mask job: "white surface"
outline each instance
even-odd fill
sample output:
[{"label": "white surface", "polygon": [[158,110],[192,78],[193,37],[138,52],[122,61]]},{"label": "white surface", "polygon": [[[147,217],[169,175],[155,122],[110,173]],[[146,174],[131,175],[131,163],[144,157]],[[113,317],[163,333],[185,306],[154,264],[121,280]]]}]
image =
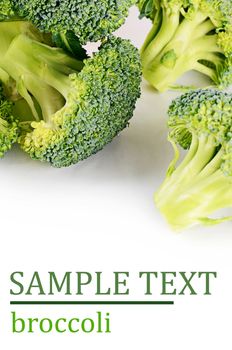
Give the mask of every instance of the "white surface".
[{"label": "white surface", "polygon": [[[232,304],[230,292],[232,287],[231,279],[232,249],[231,223],[227,223],[211,228],[196,227],[180,235],[171,232],[155,207],[153,201],[153,194],[163,179],[166,169],[173,154],[171,147],[166,140],[166,111],[169,103],[176,93],[157,94],[144,83],[143,92],[130,127],[126,130],[101,152],[86,161],[66,169],[53,169],[48,165],[32,161],[18,149],[14,149],[0,162],[1,198],[0,202],[1,222],[1,233],[0,260],[1,264],[0,333],[0,348],[6,350],[59,349],[157,349],[161,350],[230,349],[232,345],[231,332],[231,318]],[[214,293],[212,297],[177,297],[175,306],[133,307],[109,307],[97,308],[93,307],[47,308],[16,308],[19,312],[30,318],[38,315],[59,317],[63,315],[92,314],[98,309],[110,311],[112,320],[112,335],[12,335],[10,331],[10,311],[14,309],[9,307],[9,274],[16,270],[21,270],[28,274],[36,270],[43,272],[56,270],[59,274],[65,271],[103,271],[108,274],[108,283],[110,283],[112,271],[130,271],[132,276],[140,271],[218,271],[218,280],[213,289]],[[119,31],[122,36],[130,38],[139,47],[149,26],[147,22],[139,22],[133,10],[127,24]],[[142,290],[136,291],[136,282],[131,298],[142,299]],[[161,299],[157,293],[152,299]]]}]

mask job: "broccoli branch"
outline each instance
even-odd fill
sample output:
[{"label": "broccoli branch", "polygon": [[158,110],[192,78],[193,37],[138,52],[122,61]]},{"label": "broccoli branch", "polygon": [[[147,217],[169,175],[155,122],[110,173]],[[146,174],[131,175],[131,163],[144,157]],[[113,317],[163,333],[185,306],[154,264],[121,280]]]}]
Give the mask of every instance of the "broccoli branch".
[{"label": "broccoli branch", "polygon": [[142,56],[141,54],[142,61],[142,65],[145,66],[149,64],[153,59],[157,55],[158,55],[165,45],[171,40],[177,29],[179,25],[180,14],[179,12],[170,14],[165,10],[163,10],[162,23],[160,29],[157,34],[157,26],[158,22],[156,21],[154,22],[153,27],[151,31],[148,35],[147,39],[143,48],[142,49]]},{"label": "broccoli branch", "polygon": [[[215,26],[208,16],[199,10],[191,17],[181,18],[180,14],[172,15],[175,21],[170,23],[165,14],[167,10],[163,9],[163,13],[164,17],[160,31],[156,35],[150,42],[148,46],[142,50],[142,59],[144,76],[150,83],[160,91],[164,91],[173,85],[178,78],[186,72],[190,70],[196,70],[207,75],[217,84],[218,66],[222,66],[224,59],[224,50],[218,44],[218,36],[215,32]],[[180,20],[175,20],[178,15]]]},{"label": "broccoli branch", "polygon": [[[217,34],[200,37],[194,40],[186,48],[185,46],[187,42],[184,39],[177,44],[177,42],[169,43],[168,47],[164,50],[155,58],[151,64],[144,68],[144,75],[146,79],[160,91],[164,91],[174,83],[181,75],[190,70],[196,70],[209,76],[214,82],[217,78],[217,66],[223,63],[223,59],[219,56],[222,54],[222,49],[217,44]],[[211,68],[203,64],[204,61],[211,62]]]},{"label": "broccoli branch", "polygon": [[8,122],[0,117],[0,132],[2,133],[6,133],[7,131],[8,126]]},{"label": "broccoli branch", "polygon": [[193,134],[192,142],[187,155],[180,165],[168,175],[165,181],[155,196],[156,203],[161,212],[167,217],[170,224],[174,229],[178,230],[183,229],[197,222],[203,222],[209,224],[215,224],[221,221],[230,220],[231,217],[213,220],[207,217],[212,213],[227,206],[232,206],[232,194],[231,179],[224,174],[221,169],[224,152],[223,148],[217,148],[214,136],[203,136],[199,137]]},{"label": "broccoli branch", "polygon": [[[19,93],[27,102],[36,121],[43,119],[48,123],[52,115],[57,111],[61,109],[64,105],[70,90],[70,74],[80,72],[83,67],[83,62],[73,58],[65,53],[60,49],[47,46],[25,35],[15,31],[14,23],[4,23],[7,32],[4,37],[6,49],[0,53],[0,65],[1,71],[6,72],[15,82]],[[34,98],[40,106],[40,111],[36,108]],[[14,29],[14,39],[10,30],[12,25]],[[2,25],[1,32],[4,30]]]}]

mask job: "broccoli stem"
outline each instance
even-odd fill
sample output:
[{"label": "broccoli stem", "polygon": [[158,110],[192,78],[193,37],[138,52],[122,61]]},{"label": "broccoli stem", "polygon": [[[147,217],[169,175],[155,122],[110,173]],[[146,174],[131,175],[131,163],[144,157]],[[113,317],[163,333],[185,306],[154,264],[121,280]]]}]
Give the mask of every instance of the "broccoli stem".
[{"label": "broccoli stem", "polygon": [[3,56],[7,51],[11,43],[17,35],[24,32],[24,27],[25,23],[20,21],[16,22],[15,21],[13,26],[10,22],[0,22],[0,26],[1,44],[1,56]]},{"label": "broccoli stem", "polygon": [[218,53],[210,52],[201,52],[203,53],[199,53],[199,57],[201,57],[202,58],[198,59],[199,63],[202,59],[202,61],[205,60],[212,63],[212,65],[217,66],[223,64],[223,58],[218,55]]},{"label": "broccoli stem", "polygon": [[155,26],[152,30],[148,35],[147,42],[149,43],[147,47],[143,47],[142,52],[141,58],[142,60],[142,65],[146,67],[160,52],[170,40],[171,40],[175,33],[179,25],[180,16],[180,12],[169,14],[164,8],[162,18],[162,23],[160,29],[158,33],[153,40],[151,40],[151,36],[156,33],[156,26],[157,24],[155,22]]},{"label": "broccoli stem", "polygon": [[157,12],[153,21],[151,30],[149,31],[141,49],[141,56],[145,50],[155,37],[160,29],[161,23],[161,16],[160,11],[157,11]]},{"label": "broccoli stem", "polygon": [[[144,77],[157,89],[162,92],[164,91],[174,84],[178,78],[186,72],[190,70],[196,70],[208,76],[215,81],[217,78],[216,69],[217,65],[221,64],[222,60],[220,56],[221,50],[216,43],[216,35],[209,36],[209,35],[197,40],[192,43],[181,55],[177,56],[176,60],[171,67],[161,63],[163,53],[158,56],[151,64],[144,68]],[[211,62],[215,68],[207,66],[198,61],[205,61],[203,60]],[[171,45],[169,45],[169,51],[166,52],[171,52]]]},{"label": "broccoli stem", "polygon": [[32,39],[41,42],[47,42],[51,43],[51,41],[49,35],[47,34],[40,33],[30,22],[24,21],[19,19],[19,20],[0,22],[0,26],[1,46],[1,55],[5,55],[4,54],[8,49],[11,43],[18,35],[23,34]]},{"label": "broccoli stem", "polygon": [[203,64],[199,62],[195,62],[193,66],[192,65],[192,69],[201,73],[209,77],[212,81],[216,81],[216,74],[215,69],[208,67]]},{"label": "broccoli stem", "polygon": [[223,154],[224,156],[224,150],[221,148],[212,159],[203,169],[198,175],[196,179],[198,181],[202,179],[207,178],[211,175],[217,172],[221,165]]},{"label": "broccoli stem", "polygon": [[[161,49],[157,46],[153,51],[151,50],[152,44],[156,45],[156,41],[162,33],[162,31],[165,32],[165,27],[158,33],[154,39],[144,51],[142,55],[144,77],[157,89],[162,92],[166,90],[174,84],[179,77],[189,70],[197,70],[207,75],[214,80],[216,79],[216,65],[221,63],[221,59],[218,55],[224,53],[217,43],[217,34],[210,34],[215,27],[212,22],[207,16],[200,11],[197,11],[193,18],[189,19],[188,17],[184,18],[178,25],[173,34],[172,29],[172,24],[166,23],[167,28],[171,34],[170,38]],[[215,69],[208,66],[198,60],[211,62],[215,65]]]},{"label": "broccoli stem", "polygon": [[[44,45],[30,39],[24,35],[18,35],[14,40],[10,46],[4,57],[3,61],[1,65],[7,72],[10,76],[11,75],[17,82],[22,75],[33,75],[44,82],[53,87],[65,97],[66,97],[68,88],[70,86],[69,79],[68,75],[62,72],[62,68],[59,69],[59,65],[54,62],[56,53],[56,49],[50,48]],[[52,59],[49,61],[49,52]]]},{"label": "broccoli stem", "polygon": [[34,116],[35,120],[40,120],[39,114],[34,105],[33,96],[39,104],[43,118],[47,122],[51,121],[51,117],[55,112],[63,107],[70,91],[70,74],[75,73],[79,73],[83,67],[83,62],[77,60],[66,54],[60,49],[50,47],[28,37],[28,35],[20,34],[11,40],[7,51],[0,53],[0,66],[10,77],[14,79],[21,95],[27,102]]},{"label": "broccoli stem", "polygon": [[25,75],[25,86],[27,86],[29,91],[31,95],[33,95],[39,104],[41,108],[43,118],[45,122],[54,126],[51,122],[51,116],[54,114],[64,106],[65,102],[65,101],[56,90],[41,80],[39,80],[35,77],[31,75],[27,75],[26,77]]},{"label": "broccoli stem", "polygon": [[190,44],[191,46],[192,39],[196,30],[198,26],[202,26],[205,21],[206,19],[207,21],[207,16],[199,11],[197,11],[194,17],[195,18],[190,19],[186,18],[182,20],[170,42],[168,43],[164,49],[164,52],[160,52],[161,58],[164,53],[169,51],[172,49],[174,49],[177,56],[179,56],[185,52],[186,48],[188,48]]},{"label": "broccoli stem", "polygon": [[205,35],[209,33],[215,29],[215,26],[210,19],[208,19],[199,25],[194,31],[193,35],[193,39],[196,39]]},{"label": "broccoli stem", "polygon": [[195,179],[209,162],[210,162],[214,155],[216,150],[215,141],[214,137],[207,137],[203,136],[199,138],[197,135],[193,134],[191,145],[189,150],[185,158],[182,162],[172,174],[166,180],[163,185],[161,189],[162,193],[167,189],[170,197],[170,191],[172,190],[175,195],[176,190],[179,191],[177,184],[183,189],[187,186],[188,187],[189,182],[189,178]]},{"label": "broccoli stem", "polygon": [[[228,179],[224,179],[226,178],[220,170],[217,174],[211,176],[207,181],[203,181],[199,183],[191,189],[191,187],[184,192],[179,192],[175,198],[172,196],[167,198],[166,202],[161,204],[157,202],[158,207],[166,218],[174,230],[182,230],[198,222],[209,220],[209,216],[216,211],[228,206],[232,206],[232,196],[231,185]],[[216,221],[210,223],[218,223],[217,219]],[[167,191],[165,195],[168,195]]]},{"label": "broccoli stem", "polygon": [[4,133],[7,134],[7,132],[8,122],[0,117],[0,131],[3,135]]},{"label": "broccoli stem", "polygon": [[215,34],[211,35],[206,35],[200,38],[195,39],[191,44],[189,47],[189,49],[193,52],[207,52],[205,53],[212,52],[219,53],[223,54],[223,50],[218,46],[217,41],[217,35]]},{"label": "broccoli stem", "polygon": [[[180,55],[185,49],[188,45],[190,39],[198,26],[202,26],[207,18],[207,16],[200,12],[200,11],[196,13],[194,19],[188,20],[190,19],[186,18],[180,23],[180,14],[179,12],[169,15],[165,9],[163,9],[163,17],[162,24],[160,30],[152,42],[148,46],[144,51],[142,55],[142,61],[145,66],[155,60],[157,55],[161,54],[161,58],[164,53],[163,50],[167,52],[172,49],[175,49],[177,55]],[[212,23],[210,20],[210,31],[211,29]],[[209,26],[208,22],[206,26]]]},{"label": "broccoli stem", "polygon": [[164,183],[155,196],[157,206],[168,220],[169,224],[175,229],[183,229],[198,221],[208,221],[208,223],[218,223],[215,221],[208,219],[209,215],[216,211],[232,204],[232,192],[230,179],[221,171],[223,148],[218,149],[215,140],[213,136],[201,136],[198,143],[198,136],[193,134],[192,143],[187,155],[181,164],[172,173],[168,175]]},{"label": "broccoli stem", "polygon": [[34,101],[25,84],[25,76],[22,76],[21,79],[18,80],[17,83],[16,87],[18,92],[23,99],[27,102],[28,106],[29,106],[33,116],[36,121],[40,121],[40,118],[37,109],[36,109]]},{"label": "broccoli stem", "polygon": [[154,86],[158,91],[163,92],[173,85],[179,77],[189,70],[194,69],[195,64],[198,60],[200,58],[198,54],[194,56],[190,52],[178,58],[176,62],[174,62],[174,67],[170,68],[160,63],[154,63],[148,67],[144,67],[143,72],[145,79],[150,82],[150,84]]},{"label": "broccoli stem", "polygon": [[5,85],[7,83],[9,79],[9,75],[2,69],[0,67],[0,81],[4,83]]}]

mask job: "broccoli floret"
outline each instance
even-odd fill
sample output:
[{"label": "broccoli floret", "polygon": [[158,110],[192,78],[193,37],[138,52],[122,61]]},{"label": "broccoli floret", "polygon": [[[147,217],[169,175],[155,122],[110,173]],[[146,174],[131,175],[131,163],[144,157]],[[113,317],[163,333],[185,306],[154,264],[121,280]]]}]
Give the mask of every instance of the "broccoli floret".
[{"label": "broccoli floret", "polygon": [[80,40],[82,44],[88,41],[97,41],[110,34],[117,29],[124,23],[129,9],[137,0],[104,0],[100,1],[94,0],[83,1],[77,0],[63,0],[59,1],[55,0],[10,0],[13,5],[16,12],[21,16],[31,21],[42,31],[57,33],[65,33],[69,30],[74,31]]},{"label": "broccoli floret", "polygon": [[[218,90],[207,89],[193,91],[185,94],[173,101],[169,109],[169,138],[175,150],[175,158],[168,170],[166,179],[161,187],[155,195],[155,200],[158,207],[169,223],[176,230],[181,230],[198,223],[207,224],[216,224],[228,220],[232,220],[232,217],[227,217],[220,219],[213,219],[208,216],[223,208],[232,207],[232,95]],[[179,156],[179,152],[178,145],[188,150],[187,154],[181,164],[176,167]]]},{"label": "broccoli floret", "polygon": [[152,20],[152,28],[145,41],[141,51],[143,70],[144,76],[151,85],[161,92],[173,87],[177,80],[187,71],[194,70],[202,73],[209,77],[217,87],[222,88],[229,86],[232,82],[232,4],[231,0],[140,0],[138,5],[141,13],[140,17],[146,17]]},{"label": "broccoli floret", "polygon": [[[17,141],[18,133],[18,125],[17,120],[13,115],[13,102],[9,101],[5,96],[3,89],[3,86],[0,82],[0,158],[2,158],[5,154],[12,146],[12,144],[16,142]],[[1,71],[0,74],[1,76]]]},{"label": "broccoli floret", "polygon": [[4,0],[0,2],[0,21],[5,20],[5,19],[13,17],[14,15],[13,4],[12,6],[11,0]]},{"label": "broccoli floret", "polygon": [[[141,68],[139,53],[137,49],[127,40],[111,37],[104,41],[98,51],[93,57],[84,60],[73,57],[62,50],[40,42],[40,33],[32,30],[33,26],[27,22],[8,21],[0,23],[0,36],[5,39],[1,42],[0,67],[15,83],[14,95],[18,95],[15,104],[15,112],[20,120],[20,136],[19,141],[22,147],[32,158],[51,163],[55,167],[68,166],[86,158],[100,150],[128,125],[128,121],[132,117],[136,101],[140,94]],[[9,88],[6,82],[6,89]]]}]

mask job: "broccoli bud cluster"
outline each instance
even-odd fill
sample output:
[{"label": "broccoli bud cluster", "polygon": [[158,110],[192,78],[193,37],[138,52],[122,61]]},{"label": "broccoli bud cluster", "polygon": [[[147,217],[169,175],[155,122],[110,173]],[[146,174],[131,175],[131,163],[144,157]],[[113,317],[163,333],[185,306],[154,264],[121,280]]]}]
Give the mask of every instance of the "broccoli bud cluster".
[{"label": "broccoli bud cluster", "polygon": [[70,30],[75,32],[82,44],[91,41],[95,42],[112,33],[122,25],[128,15],[128,11],[131,6],[136,3],[136,0],[122,0],[118,1],[112,0],[104,0],[100,1],[92,0],[85,1],[75,0],[64,0],[60,1],[54,0],[12,0],[11,3],[16,13],[34,23],[36,27],[43,31],[55,33],[64,33]]},{"label": "broccoli bud cluster", "polygon": [[[102,1],[99,6],[94,0],[86,2],[77,0],[67,1],[24,1],[4,0],[0,6],[0,36],[1,40],[0,63],[0,80],[5,88],[1,90],[0,118],[1,157],[16,140],[23,150],[34,159],[47,162],[56,167],[62,167],[74,164],[98,152],[127,126],[135,108],[136,101],[140,95],[141,67],[139,51],[128,41],[109,34],[124,22],[133,1]],[[96,53],[89,57],[80,43],[101,39],[102,43]]]}]

